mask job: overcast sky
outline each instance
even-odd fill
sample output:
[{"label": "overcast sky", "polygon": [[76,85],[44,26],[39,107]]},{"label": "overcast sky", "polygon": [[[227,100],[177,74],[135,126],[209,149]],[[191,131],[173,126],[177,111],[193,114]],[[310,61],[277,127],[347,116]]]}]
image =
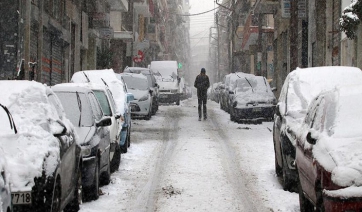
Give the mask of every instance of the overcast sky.
[{"label": "overcast sky", "polygon": [[[193,75],[197,75],[201,66],[206,67],[208,66],[204,63],[208,60],[209,52],[209,46],[208,48],[209,40],[209,31],[211,26],[213,26],[214,20],[214,11],[213,11],[200,15],[190,16],[190,26],[191,24],[190,33],[191,53],[192,63]],[[200,13],[214,9],[214,0],[190,0],[190,14],[195,14]]]}]

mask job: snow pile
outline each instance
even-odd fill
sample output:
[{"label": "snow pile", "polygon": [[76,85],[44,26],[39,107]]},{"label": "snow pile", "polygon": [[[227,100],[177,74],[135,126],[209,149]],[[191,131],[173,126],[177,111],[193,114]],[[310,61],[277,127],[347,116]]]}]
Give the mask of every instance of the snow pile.
[{"label": "snow pile", "polygon": [[5,112],[0,112],[0,129],[8,129],[0,131],[0,136],[1,146],[8,163],[12,191],[30,191],[34,183],[34,177],[38,177],[42,176],[42,170],[47,175],[51,175],[59,162],[59,141],[53,134],[51,130],[58,129],[56,121],[60,119],[57,110],[51,105],[47,96],[47,92],[50,92],[50,89],[44,85],[33,81],[0,81],[0,103],[6,106],[12,115],[18,131],[17,134],[10,130],[9,120]]},{"label": "snow pile", "polygon": [[[294,133],[299,130],[309,105],[313,98],[322,92],[330,90],[342,85],[359,84],[362,82],[362,72],[359,68],[339,66],[327,66],[323,67],[304,68],[302,69],[298,68],[289,74],[286,79],[282,89],[282,92],[279,98],[280,111],[283,113],[284,107],[288,107],[285,112],[287,112],[286,119],[286,125],[283,125],[283,130],[287,125]],[[286,105],[283,105],[283,99],[286,99]],[[284,96],[286,92],[288,96]],[[291,139],[293,143],[295,139]]]},{"label": "snow pile", "polygon": [[127,100],[126,94],[124,91],[124,86],[123,82],[117,79],[116,75],[113,70],[114,69],[108,69],[104,70],[95,70],[81,71],[74,73],[72,77],[71,82],[78,83],[86,83],[90,82],[99,84],[103,84],[106,83],[111,91],[117,106],[117,114],[124,114],[126,109],[127,109],[126,98]]}]

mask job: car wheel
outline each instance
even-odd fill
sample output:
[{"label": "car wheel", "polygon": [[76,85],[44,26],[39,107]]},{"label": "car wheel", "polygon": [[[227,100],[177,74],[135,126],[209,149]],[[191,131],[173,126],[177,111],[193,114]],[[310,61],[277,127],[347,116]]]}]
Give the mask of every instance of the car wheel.
[{"label": "car wheel", "polygon": [[307,212],[314,211],[314,207],[313,205],[304,195],[301,184],[300,179],[298,181],[299,202],[300,206],[300,211],[303,212]]},{"label": "car wheel", "polygon": [[114,156],[111,162],[110,172],[112,173],[118,170],[119,168],[119,167],[121,160],[121,150],[119,145],[117,144],[115,148],[115,151]]},{"label": "car wheel", "polygon": [[275,149],[275,141],[273,142],[274,146],[275,158],[274,156],[275,160],[275,170],[277,177],[281,177],[282,175],[282,169],[279,165],[277,161],[277,153]]},{"label": "car wheel", "polygon": [[77,179],[75,187],[73,200],[68,204],[64,210],[64,212],[76,212],[80,210],[80,206],[82,203],[83,194],[82,187],[82,176],[81,167],[80,165],[78,171],[77,175]]},{"label": "car wheel", "polygon": [[235,122],[236,120],[235,116],[234,115],[232,108],[230,111],[230,120]]},{"label": "car wheel", "polygon": [[111,177],[111,165],[110,156],[108,159],[107,170],[104,172],[102,172],[100,180],[101,185],[108,185],[110,183]]},{"label": "car wheel", "polygon": [[146,120],[150,120],[152,115],[150,114],[152,113],[151,110],[152,110],[150,106],[151,111],[150,109],[147,115],[146,115],[144,119]]},{"label": "car wheel", "polygon": [[88,190],[85,194],[87,198],[87,200],[97,200],[99,197],[99,163],[98,159],[94,162],[96,163],[95,168],[93,184]]},{"label": "car wheel", "polygon": [[61,195],[60,184],[60,183],[57,179],[57,182],[53,192],[53,196],[51,206],[51,212],[59,212],[60,210]]},{"label": "car wheel", "polygon": [[283,190],[287,191],[291,191],[292,187],[292,180],[288,175],[289,170],[286,160],[284,156],[284,154],[282,154],[282,159],[283,163],[282,170],[282,176]]},{"label": "car wheel", "polygon": [[128,126],[127,132],[126,139],[123,145],[120,146],[121,153],[127,153],[128,149],[127,136],[128,138],[127,134],[128,136],[128,131],[130,130],[130,126]]}]

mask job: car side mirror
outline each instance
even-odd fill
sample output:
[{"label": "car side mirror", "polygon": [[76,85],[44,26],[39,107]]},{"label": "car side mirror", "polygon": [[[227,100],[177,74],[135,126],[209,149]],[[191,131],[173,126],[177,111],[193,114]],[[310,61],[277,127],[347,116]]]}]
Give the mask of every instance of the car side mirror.
[{"label": "car side mirror", "polygon": [[131,93],[127,93],[127,103],[128,103],[134,100],[134,95]]},{"label": "car side mirror", "polygon": [[107,116],[108,117],[102,117],[100,121],[96,122],[96,127],[102,127],[109,126],[113,123],[112,122],[111,118]]},{"label": "car side mirror", "polygon": [[229,94],[234,94],[234,91],[229,91]]},{"label": "car side mirror", "polygon": [[152,96],[153,93],[153,90],[150,89],[149,92]]},{"label": "car side mirror", "polygon": [[117,119],[121,118],[121,115],[119,114],[118,113],[115,117],[115,119]]},{"label": "car side mirror", "polygon": [[316,139],[312,137],[311,132],[308,132],[306,139],[307,139],[307,142],[313,145],[317,144],[316,143]]},{"label": "car side mirror", "polygon": [[156,83],[155,82],[154,87],[158,87],[160,86]]},{"label": "car side mirror", "polygon": [[67,131],[67,129],[63,122],[59,121],[61,120],[56,120],[58,121],[54,122],[50,125],[51,129],[51,131],[55,137],[60,137],[66,135]]}]

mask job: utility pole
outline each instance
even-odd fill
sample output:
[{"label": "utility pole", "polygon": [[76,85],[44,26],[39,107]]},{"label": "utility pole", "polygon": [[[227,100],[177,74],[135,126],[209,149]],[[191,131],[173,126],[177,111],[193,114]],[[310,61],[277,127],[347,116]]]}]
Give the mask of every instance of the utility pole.
[{"label": "utility pole", "polygon": [[290,43],[290,72],[294,70],[298,67],[298,21],[298,1],[292,1],[294,0],[290,1],[291,8],[290,11],[290,35],[289,39]]}]

